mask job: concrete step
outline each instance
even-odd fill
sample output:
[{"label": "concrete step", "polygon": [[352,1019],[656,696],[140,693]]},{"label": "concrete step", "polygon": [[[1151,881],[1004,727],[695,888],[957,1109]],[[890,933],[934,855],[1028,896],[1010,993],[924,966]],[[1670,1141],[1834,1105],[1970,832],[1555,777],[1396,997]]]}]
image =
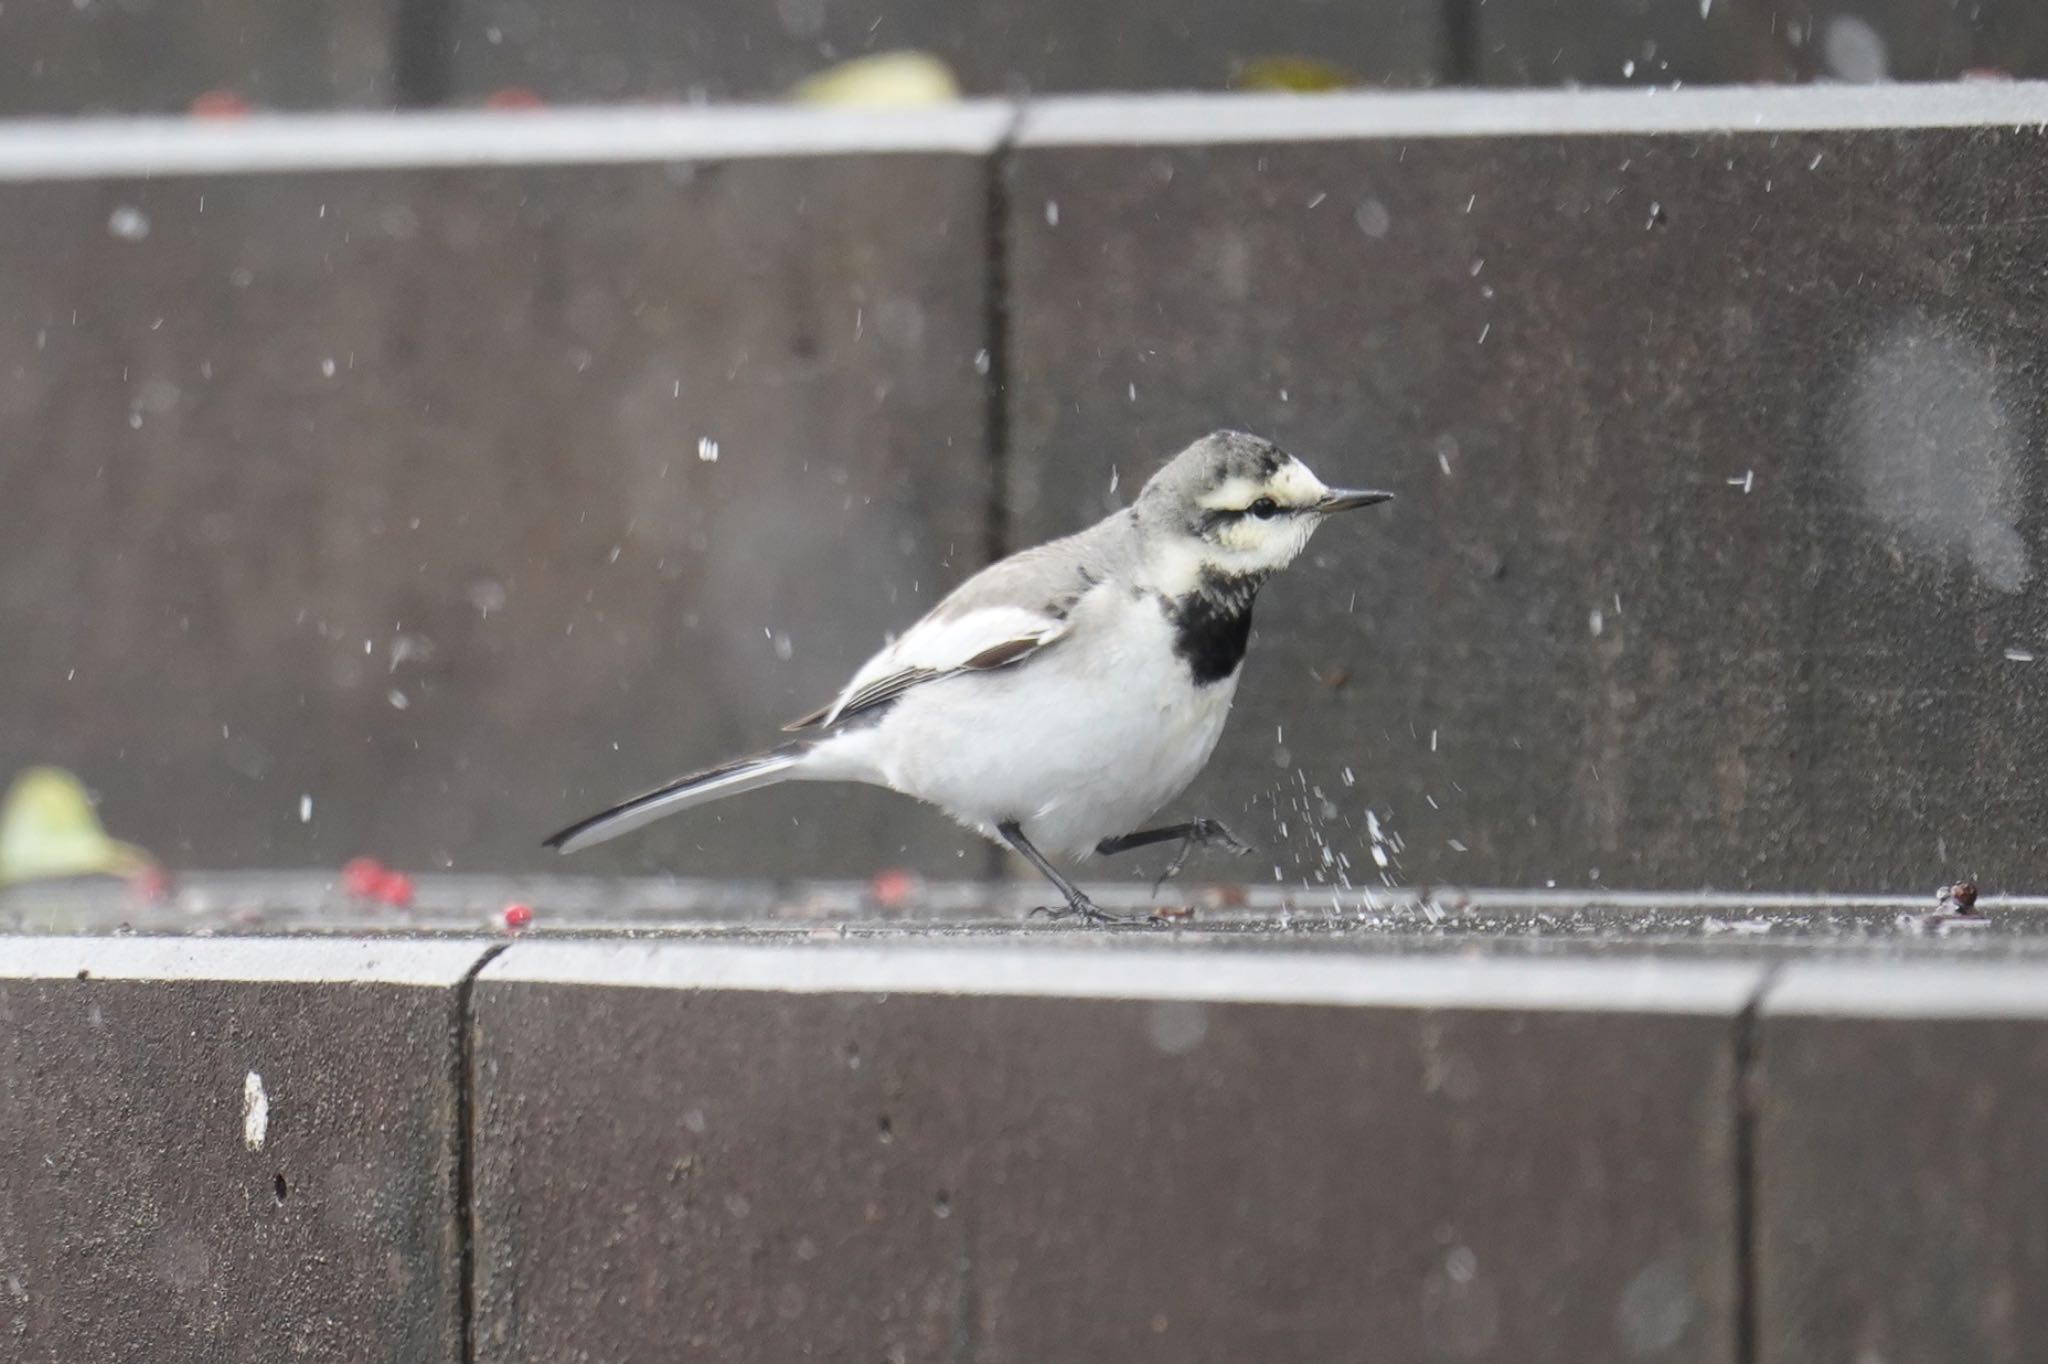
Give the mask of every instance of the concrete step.
[{"label": "concrete step", "polygon": [[2039,1276],[2038,1094],[2048,1042],[2048,967],[2035,942],[1996,935],[1836,937],[1761,957],[1743,932],[1685,952],[1620,938],[1495,940],[1175,931],[954,933],[873,927],[846,941],[804,936],[472,937],[0,937],[0,1335],[20,1360],[271,1358],[281,1345],[307,1359],[801,1358],[1325,1361],[1371,1347],[1388,1358],[1753,1360],[1931,1356],[2024,1361],[2043,1328],[2020,1286]]}]

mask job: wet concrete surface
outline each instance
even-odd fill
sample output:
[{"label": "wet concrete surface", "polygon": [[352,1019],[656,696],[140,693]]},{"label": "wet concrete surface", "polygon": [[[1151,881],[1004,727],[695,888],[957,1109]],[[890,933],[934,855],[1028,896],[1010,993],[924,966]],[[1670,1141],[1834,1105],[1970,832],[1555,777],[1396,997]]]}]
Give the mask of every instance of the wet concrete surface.
[{"label": "wet concrete surface", "polygon": [[524,937],[644,935],[764,940],[914,937],[968,937],[1114,944],[1138,940],[1386,951],[1666,951],[1736,956],[1815,953],[2048,958],[2048,896],[1986,894],[1972,917],[1938,913],[1936,897],[1640,892],[1590,889],[1342,888],[1192,884],[1159,892],[1126,883],[1092,884],[1090,894],[1112,911],[1161,919],[1093,928],[1032,915],[1051,895],[1030,883],[897,880],[768,883],[661,878],[420,876],[410,908],[394,909],[348,895],[332,873],[197,873],[180,879],[161,902],[147,902],[112,881],[79,881],[0,889],[0,933],[508,935],[504,911],[515,904],[533,911]]}]

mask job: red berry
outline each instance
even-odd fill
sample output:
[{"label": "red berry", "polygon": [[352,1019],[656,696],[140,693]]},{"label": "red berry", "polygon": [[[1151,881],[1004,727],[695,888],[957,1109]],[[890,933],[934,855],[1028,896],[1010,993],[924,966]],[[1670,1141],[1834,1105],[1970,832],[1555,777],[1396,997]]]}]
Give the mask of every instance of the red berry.
[{"label": "red berry", "polygon": [[545,100],[540,94],[528,88],[515,86],[501,88],[490,93],[483,102],[484,108],[496,110],[527,110],[545,108]]},{"label": "red berry", "polygon": [[167,873],[158,865],[151,863],[143,866],[131,875],[128,882],[131,893],[139,900],[152,904],[161,904],[169,898],[170,883]]},{"label": "red berry", "polygon": [[341,875],[341,886],[347,894],[361,898],[378,898],[381,885],[387,873],[381,862],[371,857],[357,857],[344,864]]},{"label": "red berry", "polygon": [[916,878],[908,871],[892,868],[879,871],[872,877],[869,889],[871,897],[880,908],[891,910],[900,909],[909,902],[916,888]]},{"label": "red berry", "polygon": [[414,887],[412,878],[404,873],[386,869],[380,876],[374,895],[378,901],[395,908],[408,908],[413,901]]},{"label": "red berry", "polygon": [[203,92],[193,98],[188,105],[188,111],[192,116],[208,118],[238,118],[246,116],[253,110],[248,100],[232,90],[216,89]]},{"label": "red berry", "polygon": [[505,928],[511,931],[523,930],[531,924],[533,917],[532,907],[523,903],[507,904],[502,913],[502,920]]}]

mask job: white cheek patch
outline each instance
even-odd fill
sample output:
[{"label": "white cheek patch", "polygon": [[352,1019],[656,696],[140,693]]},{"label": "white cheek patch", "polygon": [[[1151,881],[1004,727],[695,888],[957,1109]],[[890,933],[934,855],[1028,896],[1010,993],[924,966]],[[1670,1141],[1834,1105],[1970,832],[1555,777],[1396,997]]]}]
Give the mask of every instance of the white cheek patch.
[{"label": "white cheek patch", "polygon": [[1218,539],[1223,548],[1234,553],[1255,554],[1262,548],[1269,523],[1248,518],[1231,522],[1220,528]]}]

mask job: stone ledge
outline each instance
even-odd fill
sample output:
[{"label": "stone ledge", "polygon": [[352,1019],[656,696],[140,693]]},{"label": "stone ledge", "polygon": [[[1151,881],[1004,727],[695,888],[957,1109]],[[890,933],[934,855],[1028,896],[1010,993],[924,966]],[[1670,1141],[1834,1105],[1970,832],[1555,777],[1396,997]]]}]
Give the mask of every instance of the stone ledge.
[{"label": "stone ledge", "polygon": [[1408,960],[1180,949],[1164,940],[1095,951],[975,944],[746,945],[521,943],[485,969],[476,983],[478,1358],[637,1357],[660,1348],[728,1361],[785,1360],[811,1352],[906,1360],[1324,1360],[1366,1339],[1393,1358],[1732,1360],[1735,1334],[1735,1084],[1741,1016],[1766,975],[1763,966],[1640,961]]},{"label": "stone ledge", "polygon": [[0,938],[0,1333],[9,1359],[38,1364],[127,1357],[186,1362],[287,1357],[340,1362],[370,1358],[458,1363],[462,1331],[460,1190],[460,983],[490,949],[475,942]]}]

